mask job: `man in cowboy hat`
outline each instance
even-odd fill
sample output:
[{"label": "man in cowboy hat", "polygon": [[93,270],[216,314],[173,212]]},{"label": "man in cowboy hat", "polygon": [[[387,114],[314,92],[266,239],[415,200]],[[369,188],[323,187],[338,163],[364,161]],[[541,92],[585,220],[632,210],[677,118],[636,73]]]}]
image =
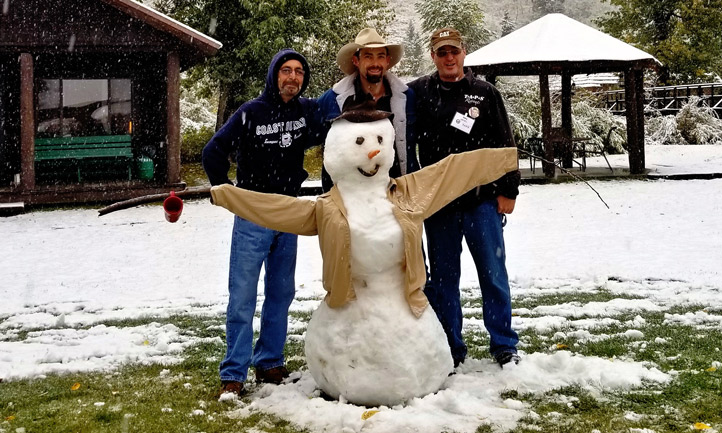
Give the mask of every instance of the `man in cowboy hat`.
[{"label": "man in cowboy hat", "polygon": [[[377,109],[393,113],[393,123],[396,138],[395,142],[396,158],[389,174],[393,178],[418,170],[419,164],[417,159],[412,129],[415,119],[414,108],[415,102],[413,93],[403,81],[388,70],[399,62],[403,54],[403,47],[398,44],[388,44],[373,28],[365,28],[359,32],[354,41],[342,46],[337,55],[337,63],[346,76],[320,97],[318,101],[327,132],[331,121],[340,115],[344,108],[363,104],[368,101],[373,101]],[[328,191],[332,185],[331,177],[323,170],[322,181],[324,191]]]}]

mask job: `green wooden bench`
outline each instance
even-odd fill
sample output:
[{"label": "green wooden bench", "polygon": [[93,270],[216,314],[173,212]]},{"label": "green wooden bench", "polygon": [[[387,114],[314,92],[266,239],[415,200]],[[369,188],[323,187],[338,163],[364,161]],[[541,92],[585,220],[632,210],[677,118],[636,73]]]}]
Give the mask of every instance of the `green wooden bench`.
[{"label": "green wooden bench", "polygon": [[132,177],[132,167],[133,155],[130,135],[114,135],[108,136],[64,137],[35,139],[35,161],[40,163],[49,162],[56,166],[69,161],[77,172],[78,181],[82,182],[82,171],[94,168],[94,172],[102,172],[111,167],[120,165],[127,174],[129,181]]}]

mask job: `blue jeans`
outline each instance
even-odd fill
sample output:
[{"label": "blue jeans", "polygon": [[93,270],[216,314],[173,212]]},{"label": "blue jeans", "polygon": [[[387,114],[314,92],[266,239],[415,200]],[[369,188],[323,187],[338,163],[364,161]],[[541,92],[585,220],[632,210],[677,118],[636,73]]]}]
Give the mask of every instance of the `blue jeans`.
[{"label": "blue jeans", "polygon": [[[258,369],[268,369],[284,365],[283,351],[287,333],[288,310],[295,294],[295,274],[297,243],[297,235],[274,231],[260,226],[236,216],[232,234],[229,277],[229,299],[227,311],[226,328],[227,353],[220,365],[220,380],[244,382],[247,377],[248,368],[252,364]],[[253,320],[256,308],[257,287],[262,264],[265,266],[265,299],[262,306],[260,335],[253,348]]]},{"label": "blue jeans", "polygon": [[454,362],[463,362],[468,351],[462,337],[462,313],[459,287],[461,270],[460,257],[462,250],[462,236],[465,240],[475,263],[482,295],[484,324],[490,336],[490,353],[494,356],[506,351],[515,351],[519,336],[511,327],[511,298],[505,262],[505,251],[503,235],[503,216],[497,212],[497,200],[486,200],[474,208],[463,211],[441,211],[424,220],[429,249],[430,273],[430,283],[425,292],[446,333]]}]

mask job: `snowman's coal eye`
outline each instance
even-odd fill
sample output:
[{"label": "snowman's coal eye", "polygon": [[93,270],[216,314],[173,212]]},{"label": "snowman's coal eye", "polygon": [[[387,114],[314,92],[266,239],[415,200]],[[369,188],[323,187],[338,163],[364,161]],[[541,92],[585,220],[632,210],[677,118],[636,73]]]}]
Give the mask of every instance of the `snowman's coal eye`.
[{"label": "snowman's coal eye", "polygon": [[383,141],[383,140],[382,136],[377,136],[379,144],[380,143],[384,142]]},{"label": "snowman's coal eye", "polygon": [[364,137],[357,137],[356,142],[356,144],[361,145],[364,141]]}]

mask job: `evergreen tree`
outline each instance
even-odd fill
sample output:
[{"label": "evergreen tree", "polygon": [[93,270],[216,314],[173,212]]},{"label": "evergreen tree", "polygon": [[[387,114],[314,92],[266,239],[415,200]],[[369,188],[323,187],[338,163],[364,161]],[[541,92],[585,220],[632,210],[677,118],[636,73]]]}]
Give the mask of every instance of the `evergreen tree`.
[{"label": "evergreen tree", "polygon": [[491,38],[491,34],[484,26],[484,15],[478,2],[474,0],[421,0],[414,4],[422,22],[422,30],[429,35],[436,29],[444,27],[451,27],[456,29],[464,36],[467,52],[471,52],[488,43]]},{"label": "evergreen tree", "polygon": [[722,50],[722,0],[605,0],[618,7],[601,19],[597,20],[597,24],[606,32],[655,56],[663,64],[659,73],[659,80],[661,84],[701,82],[719,78],[722,74],[722,61],[720,57]]},{"label": "evergreen tree", "polygon": [[536,15],[539,17],[552,13],[564,13],[564,0],[532,0],[532,7]]},{"label": "evergreen tree", "polygon": [[415,26],[412,20],[409,20],[409,23],[404,41],[404,55],[398,67],[399,74],[405,76],[416,77],[420,75],[423,58],[426,54],[426,50],[424,50],[424,44],[421,37],[417,31]]},{"label": "evergreen tree", "polygon": [[317,96],[343,76],[336,63],[336,53],[341,46],[354,39],[359,30],[368,26],[374,26],[381,34],[393,17],[393,12],[388,9],[386,0],[312,0],[298,1],[276,0],[160,0],[156,5],[159,10],[192,27],[204,32],[224,44],[217,54],[189,71],[187,80],[192,83],[205,83],[206,96],[219,93],[219,111],[218,128],[243,102],[258,96],[264,86],[268,66],[273,55],[282,48],[293,48],[306,56],[312,68],[312,78],[305,96]]},{"label": "evergreen tree", "polygon": [[501,35],[502,37],[512,32],[516,29],[516,24],[510,17],[509,11],[505,10],[501,25]]}]

